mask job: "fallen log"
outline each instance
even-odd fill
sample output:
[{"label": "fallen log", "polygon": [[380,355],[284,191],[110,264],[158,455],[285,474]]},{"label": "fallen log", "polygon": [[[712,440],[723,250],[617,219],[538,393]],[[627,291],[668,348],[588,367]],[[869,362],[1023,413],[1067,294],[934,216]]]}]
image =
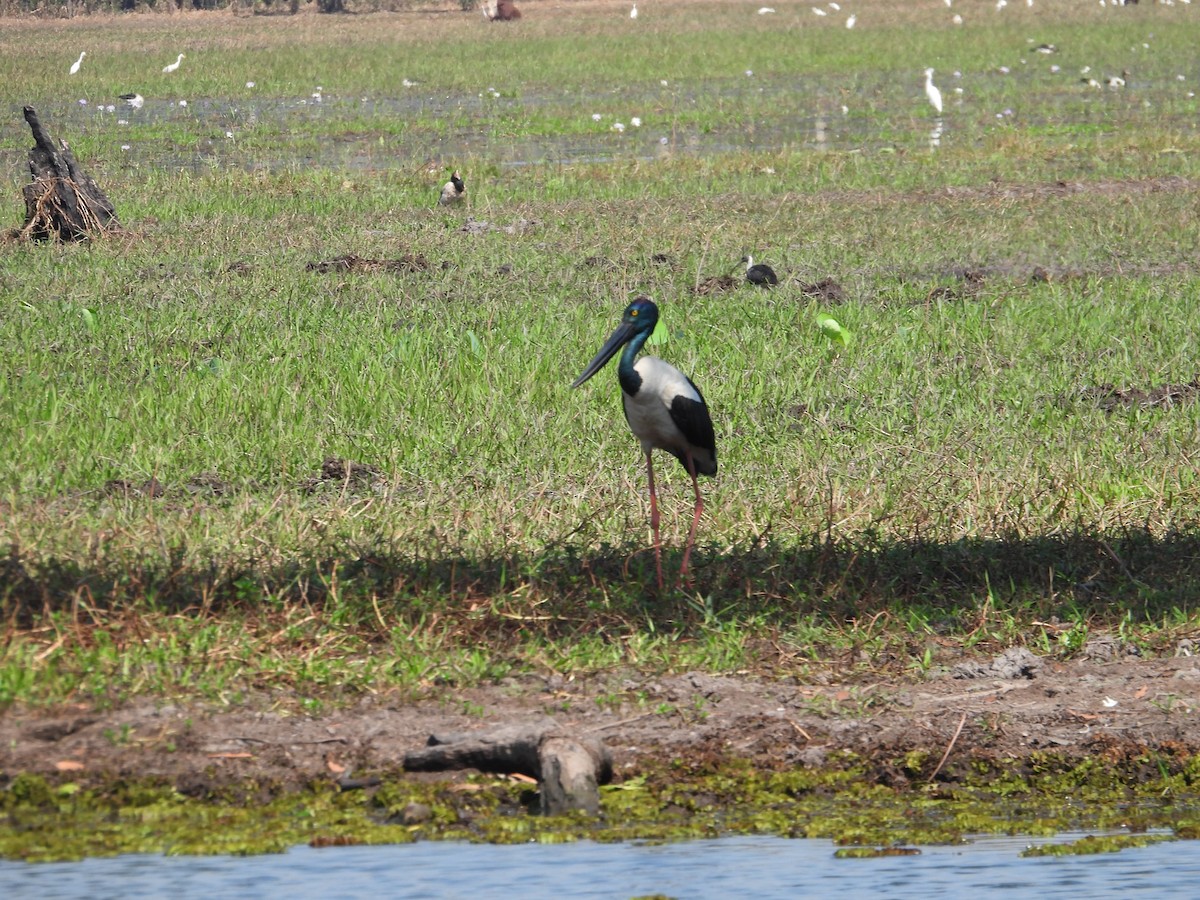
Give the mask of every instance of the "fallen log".
[{"label": "fallen log", "polygon": [[36,141],[29,153],[29,166],[33,181],[22,188],[26,207],[26,220],[18,235],[26,239],[41,241],[54,239],[62,241],[83,241],[98,233],[122,230],[113,204],[96,183],[77,163],[66,141],[60,141],[57,146],[31,106],[25,106],[22,111]]},{"label": "fallen log", "polygon": [[525,775],[538,780],[541,812],[546,815],[560,814],[573,810],[580,810],[592,815],[598,814],[600,808],[598,787],[612,779],[611,755],[601,741],[594,738],[577,738],[560,730],[552,721],[537,724],[504,726],[488,732],[430,736],[424,749],[407,752],[403,764],[407,771],[433,771],[472,768],[487,772]]}]

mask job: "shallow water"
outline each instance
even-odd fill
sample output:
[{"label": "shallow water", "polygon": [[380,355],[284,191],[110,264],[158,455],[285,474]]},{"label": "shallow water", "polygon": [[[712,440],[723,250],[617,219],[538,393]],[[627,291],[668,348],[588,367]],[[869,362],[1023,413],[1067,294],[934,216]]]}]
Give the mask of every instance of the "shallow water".
[{"label": "shallow water", "polygon": [[[810,151],[937,147],[976,141],[991,130],[1017,128],[1114,133],[1149,116],[1159,125],[1195,131],[1199,109],[1193,77],[1182,81],[1169,73],[1133,82],[1124,90],[1091,89],[1065,71],[1053,76],[1032,66],[1018,67],[1008,75],[993,71],[939,74],[945,100],[945,115],[936,118],[915,81],[895,78],[892,73],[862,73],[851,84],[813,78],[751,76],[586,94],[566,90],[516,93],[435,94],[418,85],[393,96],[348,96],[329,91],[320,96],[266,97],[247,89],[242,96],[223,98],[148,97],[140,109],[132,109],[115,97],[45,97],[32,103],[54,135],[93,138],[116,165],[199,170],[216,167],[277,170],[299,165],[370,171],[412,166],[428,160],[478,158],[503,166],[596,162],[678,155],[710,156],[733,151],[801,149]],[[0,167],[20,166],[29,138],[19,109],[13,108],[0,124]],[[183,143],[164,140],[162,130],[167,124]],[[694,111],[703,109],[704,124],[695,124]],[[408,129],[409,121],[425,122],[425,129]]]},{"label": "shallow water", "polygon": [[1023,859],[1018,854],[1029,845],[1076,839],[1080,834],[1047,839],[985,837],[967,845],[920,847],[920,855],[874,859],[836,859],[831,841],[740,837],[659,845],[581,843],[503,846],[425,842],[408,845],[314,849],[300,846],[285,854],[254,857],[170,857],[135,855],[70,863],[26,864],[0,861],[0,897],[13,898],[287,897],[292,899],[369,897],[558,900],[631,897],[652,894],[699,900],[745,897],[768,898],[845,895],[902,898],[956,897],[1125,898],[1138,895],[1159,898],[1193,898],[1200,883],[1200,842],[1176,841],[1092,856]]}]

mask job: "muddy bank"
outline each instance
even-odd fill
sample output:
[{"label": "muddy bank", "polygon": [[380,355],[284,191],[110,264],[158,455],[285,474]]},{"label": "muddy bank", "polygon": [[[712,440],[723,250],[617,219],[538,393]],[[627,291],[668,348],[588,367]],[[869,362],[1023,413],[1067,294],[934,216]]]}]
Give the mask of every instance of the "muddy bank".
[{"label": "muddy bank", "polygon": [[[272,792],[372,772],[396,773],[405,753],[422,746],[431,733],[466,732],[549,717],[561,728],[602,739],[612,752],[617,780],[673,762],[744,760],[764,771],[821,767],[832,754],[849,750],[868,765],[868,779],[898,787],[932,780],[953,781],[972,761],[1053,757],[1070,760],[1099,754],[1122,760],[1152,750],[1186,758],[1200,749],[1200,661],[1188,656],[1159,660],[1128,656],[1113,642],[1111,660],[1056,662],[1019,649],[933,677],[858,683],[802,684],[788,678],[695,674],[655,677],[632,672],[578,680],[528,676],[469,690],[432,687],[422,698],[371,697],[320,715],[303,714],[290,697],[262,697],[239,709],[145,699],[108,711],[79,705],[50,711],[10,709],[0,717],[0,768],[6,783],[22,771],[85,784],[119,777],[160,779],[195,797],[253,784]],[[898,768],[900,758],[921,762]]]}]

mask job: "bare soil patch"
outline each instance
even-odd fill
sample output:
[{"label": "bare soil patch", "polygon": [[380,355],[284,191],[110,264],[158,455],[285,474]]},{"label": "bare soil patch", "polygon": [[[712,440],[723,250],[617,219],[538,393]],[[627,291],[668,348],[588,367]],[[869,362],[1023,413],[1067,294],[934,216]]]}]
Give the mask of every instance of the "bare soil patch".
[{"label": "bare soil patch", "polygon": [[572,680],[557,676],[525,676],[470,690],[434,686],[421,698],[403,700],[380,695],[318,716],[297,713],[291,697],[261,698],[259,705],[230,708],[145,698],[108,711],[82,706],[52,710],[10,709],[0,717],[0,766],[6,781],[21,771],[100,782],[116,778],[156,777],[193,796],[244,790],[250,784],[271,792],[378,771],[397,771],[405,754],[424,745],[430,733],[472,732],[550,717],[563,731],[602,739],[612,753],[617,779],[680,757],[690,762],[738,758],[766,770],[822,765],[835,751],[852,751],[867,763],[870,778],[900,787],[911,779],[896,764],[909,751],[928,751],[939,780],[954,780],[975,759],[1027,760],[1039,753],[1070,759],[1099,755],[1125,760],[1153,750],[1191,754],[1200,750],[1200,663],[1195,658],[1145,659],[1130,655],[1120,642],[1099,640],[1089,645],[1090,659],[1061,662],[1013,649],[991,660],[965,663],[934,678],[845,683],[800,683],[793,679],[695,673],[665,676],[624,673]]},{"label": "bare soil patch", "polygon": [[306,270],[323,274],[347,272],[367,273],[386,272],[396,273],[425,271],[430,268],[430,264],[426,258],[419,254],[405,254],[398,258],[380,259],[364,258],[351,253],[328,260],[310,262],[306,266]]},{"label": "bare soil patch", "polygon": [[1098,408],[1109,412],[1121,409],[1136,408],[1169,407],[1194,401],[1200,392],[1200,375],[1196,375],[1189,383],[1168,383],[1144,389],[1136,387],[1120,388],[1108,383],[1082,389],[1081,394],[1082,399],[1093,401]]}]

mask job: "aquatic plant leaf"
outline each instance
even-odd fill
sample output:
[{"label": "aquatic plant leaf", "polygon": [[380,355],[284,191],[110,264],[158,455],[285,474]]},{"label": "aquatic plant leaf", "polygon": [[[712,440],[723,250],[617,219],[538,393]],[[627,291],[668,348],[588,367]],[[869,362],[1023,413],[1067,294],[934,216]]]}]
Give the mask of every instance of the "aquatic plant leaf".
[{"label": "aquatic plant leaf", "polygon": [[849,346],[852,339],[851,333],[840,325],[833,317],[825,313],[818,313],[817,318],[817,324],[823,334],[832,341],[839,343],[844,347]]}]

